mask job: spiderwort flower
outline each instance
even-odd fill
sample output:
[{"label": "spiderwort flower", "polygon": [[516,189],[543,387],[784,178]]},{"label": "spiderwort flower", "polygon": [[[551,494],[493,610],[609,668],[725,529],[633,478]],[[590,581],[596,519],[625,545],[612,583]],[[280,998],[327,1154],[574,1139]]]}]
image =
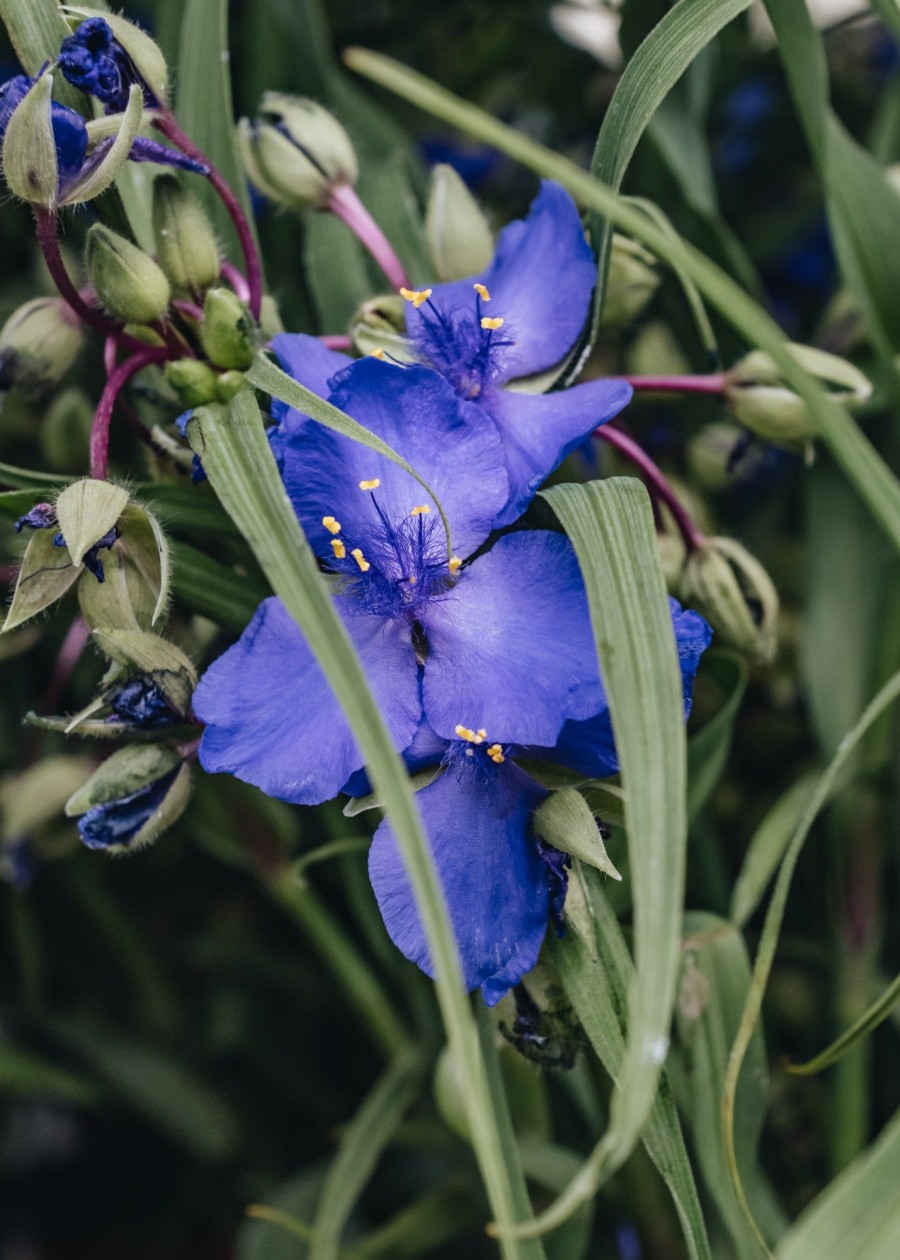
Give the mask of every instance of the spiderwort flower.
[{"label": "spiderwort flower", "polygon": [[[409,744],[424,712],[437,735],[451,740],[457,727],[488,729],[498,741],[552,746],[564,721],[587,719],[598,710],[602,699],[584,589],[574,552],[564,536],[539,530],[502,537],[488,553],[463,566],[488,535],[509,493],[498,434],[475,406],[457,396],[445,379],[423,367],[402,368],[368,359],[353,365],[335,378],[330,400],[404,455],[431,486],[449,518],[455,552],[450,555],[435,499],[401,467],[360,445],[292,412],[272,437],[288,493],[313,549],[338,577],[334,602],[365,667],[398,750]],[[208,669],[195,695],[194,711],[206,724],[199,757],[206,770],[233,773],[271,794],[296,803],[317,803],[333,797],[362,763],[361,755],[299,629],[278,599],[264,602],[238,643]]]},{"label": "spiderwort flower", "polygon": [[93,96],[103,104],[107,114],[125,109],[132,84],[142,89],[146,108],[166,107],[168,92],[168,73],[164,57],[151,38],[137,26],[116,15],[98,16],[87,18],[61,44],[58,60],[63,75],[73,87]]}]

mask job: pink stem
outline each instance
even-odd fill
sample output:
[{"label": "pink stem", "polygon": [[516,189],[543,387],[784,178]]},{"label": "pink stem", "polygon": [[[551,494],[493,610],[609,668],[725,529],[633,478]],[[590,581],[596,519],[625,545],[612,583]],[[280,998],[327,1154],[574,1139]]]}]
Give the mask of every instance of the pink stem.
[{"label": "pink stem", "polygon": [[663,473],[642,448],[622,431],[607,425],[594,431],[593,435],[613,446],[640,470],[655,497],[669,509],[689,551],[700,549],[706,542],[706,537],[693,521],[675,494]]},{"label": "pink stem", "polygon": [[221,274],[229,283],[240,300],[249,303],[250,293],[245,277],[234,265],[227,261],[223,261],[221,265]]},{"label": "pink stem", "polygon": [[203,315],[202,309],[197,305],[187,300],[181,299],[175,299],[172,304],[175,309],[187,317],[198,322],[202,321]]},{"label": "pink stem", "polygon": [[323,346],[331,350],[346,352],[352,350],[352,340],[349,335],[341,334],[322,335],[318,339]]},{"label": "pink stem", "polygon": [[76,616],[65,635],[38,710],[51,713],[58,707],[64,689],[90,637],[90,628],[80,616]]},{"label": "pink stem", "polygon": [[111,376],[115,369],[118,351],[118,343],[115,336],[111,335],[105,340],[103,354],[104,368],[107,378]]},{"label": "pink stem", "polygon": [[661,376],[627,376],[623,377],[635,390],[690,393],[720,395],[726,391],[726,373],[716,373],[703,375]]},{"label": "pink stem", "polygon": [[106,334],[117,335],[121,330],[121,326],[100,312],[87,305],[69,277],[60,253],[58,237],[58,220],[55,213],[43,207],[32,206],[38,242],[51,276],[61,295],[84,323]]},{"label": "pink stem", "polygon": [[394,289],[409,287],[410,282],[404,267],[393,248],[352,187],[344,183],[331,188],[325,209],[332,213],[350,229],[372,256]]},{"label": "pink stem", "polygon": [[249,296],[248,303],[254,319],[259,320],[262,295],[262,268],[251,227],[237,198],[225,179],[208,157],[181,129],[174,115],[169,110],[154,118],[154,126],[179,149],[188,156],[208,167],[208,178],[228,211],[239,239],[244,259]]},{"label": "pink stem", "polygon": [[19,571],[18,565],[0,565],[0,585],[12,585],[17,579]]},{"label": "pink stem", "polygon": [[107,381],[94,415],[90,437],[90,459],[91,477],[98,480],[106,480],[108,472],[108,453],[110,422],[118,395],[132,377],[148,365],[165,361],[170,356],[167,347],[148,347],[135,354],[117,367]]}]

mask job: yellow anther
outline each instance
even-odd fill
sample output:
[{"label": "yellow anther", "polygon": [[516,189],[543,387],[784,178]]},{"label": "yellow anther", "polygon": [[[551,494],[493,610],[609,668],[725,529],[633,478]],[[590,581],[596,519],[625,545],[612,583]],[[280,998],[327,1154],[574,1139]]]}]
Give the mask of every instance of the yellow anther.
[{"label": "yellow anther", "polygon": [[476,732],[459,724],[454,727],[456,736],[460,739],[469,742],[474,742],[476,739]]},{"label": "yellow anther", "polygon": [[366,572],[370,569],[371,565],[365,558],[361,549],[359,548],[355,548],[350,553],[356,562],[359,568],[362,572]]},{"label": "yellow anther", "polygon": [[372,491],[376,489],[380,486],[380,478],[374,478],[367,480],[362,480],[358,483],[361,490],[368,491]]},{"label": "yellow anther", "polygon": [[494,763],[499,765],[505,761],[501,745],[495,743],[486,750],[488,756]]},{"label": "yellow anther", "polygon": [[487,738],[487,731],[483,728],[479,728],[477,734],[480,738],[481,742]]},{"label": "yellow anther", "polygon": [[412,303],[414,307],[418,308],[432,295],[432,289],[428,288],[418,291],[412,290],[405,288],[399,288],[400,295],[406,300]]},{"label": "yellow anther", "polygon": [[417,578],[415,575],[408,577],[408,582],[411,586],[417,584]]},{"label": "yellow anther", "polygon": [[331,540],[331,546],[336,559],[344,559],[346,555],[346,548],[344,542],[336,537]]},{"label": "yellow anther", "polygon": [[491,296],[489,291],[485,285],[480,283],[476,283],[472,286],[483,301],[487,302],[491,300]]},{"label": "yellow anther", "polygon": [[379,360],[384,360],[386,357],[386,353],[383,348],[379,347],[369,352],[369,357],[373,357]]},{"label": "yellow anther", "polygon": [[504,320],[502,317],[482,317],[480,322],[482,329],[489,330],[495,330],[503,326]]},{"label": "yellow anther", "polygon": [[331,534],[335,535],[339,533],[341,529],[341,524],[332,516],[328,515],[322,518],[322,524]]},{"label": "yellow anther", "polygon": [[462,566],[462,560],[456,556],[452,556],[448,562],[448,567],[451,574],[456,574]]},{"label": "yellow anther", "polygon": [[431,509],[429,505],[421,505],[413,508],[410,513],[411,516],[416,516],[430,513]]}]

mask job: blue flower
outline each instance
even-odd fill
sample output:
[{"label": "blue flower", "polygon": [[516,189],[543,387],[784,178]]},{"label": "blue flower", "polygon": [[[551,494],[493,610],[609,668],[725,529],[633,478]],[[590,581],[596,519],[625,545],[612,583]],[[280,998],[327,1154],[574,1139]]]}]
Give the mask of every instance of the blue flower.
[{"label": "blue flower", "polygon": [[127,849],[134,841],[160,808],[180,771],[179,766],[165,775],[128,795],[93,807],[79,817],[77,824],[81,839],[88,848],[97,850],[110,849],[120,850]]},{"label": "blue flower", "polygon": [[[557,761],[591,778],[602,778],[618,772],[618,764],[606,699],[591,720],[566,722],[555,748],[524,747],[492,741],[486,730],[457,729],[455,741],[440,739],[424,720],[403,757],[411,773],[440,766],[439,778],[418,792],[417,801],[448,904],[467,989],[481,987],[485,1002],[492,1006],[535,965],[545,934],[549,914],[559,927],[566,893],[566,856],[534,837],[531,815],[548,793],[514,761],[522,757]],[[386,819],[377,828],[369,858],[370,877],[388,933],[404,955],[432,975],[427,943],[392,827]],[[682,676],[686,717],[699,658],[712,637],[705,619],[670,600]],[[370,789],[364,773],[345,785],[351,795],[363,795]]]},{"label": "blue flower", "polygon": [[109,698],[107,702],[111,710],[111,716],[108,720],[113,722],[120,721],[142,730],[158,730],[178,723],[184,720],[170,702],[157,681],[151,675],[145,675],[129,681],[116,690]]},{"label": "blue flower", "polygon": [[[416,355],[445,378],[460,398],[474,404],[490,417],[500,436],[510,492],[493,519],[498,528],[520,517],[543,481],[588,434],[618,414],[631,398],[632,388],[624,381],[612,379],[587,382],[563,391],[543,394],[505,387],[519,379],[557,366],[576,345],[587,318],[597,270],[575,204],[561,186],[545,181],[526,220],[511,223],[501,232],[493,262],[482,275],[409,294],[407,329]],[[345,356],[322,348],[310,337],[280,334],[272,343],[282,367],[305,386],[324,396],[330,379],[351,361]],[[293,414],[280,403],[273,408],[277,420]]]},{"label": "blue flower", "polygon": [[[403,368],[363,359],[338,376],[330,400],[407,457],[434,490],[448,515],[457,555],[449,555],[435,501],[402,468],[357,443],[291,413],[273,438],[289,495],[314,550],[338,577],[333,600],[364,665],[398,751],[409,745],[424,713],[437,735],[451,740],[460,724],[505,743],[552,745],[566,720],[586,720],[601,707],[602,695],[583,584],[574,552],[564,535],[541,531],[520,532],[500,539],[489,552],[463,565],[487,537],[508,489],[497,433],[474,405],[459,398],[443,378],[422,367]],[[195,694],[194,711],[206,724],[199,757],[207,771],[234,773],[272,795],[299,803],[317,803],[333,797],[362,763],[355,741],[299,629],[278,599],[265,600],[238,643],[208,669]]]},{"label": "blue flower", "polygon": [[58,60],[64,77],[75,88],[93,96],[103,104],[107,113],[119,112],[125,109],[128,99],[129,89],[134,83],[142,87],[146,106],[151,109],[158,104],[152,92],[104,18],[98,16],[85,20],[62,42]]}]

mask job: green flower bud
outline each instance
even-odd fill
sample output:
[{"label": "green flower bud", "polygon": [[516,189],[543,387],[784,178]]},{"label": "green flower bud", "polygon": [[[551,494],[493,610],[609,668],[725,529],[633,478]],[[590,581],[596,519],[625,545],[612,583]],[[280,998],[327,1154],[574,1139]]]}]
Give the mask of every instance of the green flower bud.
[{"label": "green flower bud", "polygon": [[763,662],[771,660],[776,649],[779,602],[777,591],[762,565],[736,541],[723,537],[713,537],[689,556],[683,572],[680,594],[683,601],[690,603],[706,615],[720,640]]},{"label": "green flower bud", "polygon": [[[816,434],[816,426],[805,402],[785,384],[779,368],[767,352],[757,350],[748,354],[733,367],[726,377],[725,397],[732,414],[739,423],[765,439],[788,446],[802,443]],[[845,360],[812,347],[787,342],[784,347],[798,363],[819,380],[835,400],[849,407],[860,406],[872,396],[872,383],[854,366]]]},{"label": "green flower bud", "polygon": [[649,302],[660,282],[654,257],[637,243],[617,233],[613,237],[608,280],[601,318],[601,327],[606,330],[619,329],[633,322]]},{"label": "green flower bud", "polygon": [[175,391],[180,402],[186,407],[195,407],[204,405],[216,399],[217,375],[207,362],[197,359],[182,359],[168,362],[165,366],[165,376],[168,383]]},{"label": "green flower bud", "polygon": [[216,400],[222,403],[227,403],[244,387],[245,377],[243,373],[235,370],[230,370],[218,375],[216,383]]},{"label": "green flower bud", "polygon": [[88,847],[116,854],[136,851],[150,844],[181,816],[186,806],[190,790],[190,771],[175,748],[161,744],[130,745],[112,754],[68,801],[65,810],[67,817],[78,817],[80,837]]},{"label": "green flower bud", "polygon": [[216,282],[220,269],[219,251],[211,223],[200,201],[181,184],[177,176],[167,173],[154,179],[152,217],[158,262],[175,290],[192,293],[204,291]]},{"label": "green flower bud", "polygon": [[256,327],[245,305],[230,288],[221,287],[208,290],[205,301],[203,321],[200,332],[202,345],[211,362],[220,368],[244,370],[250,366],[258,347],[258,339]]},{"label": "green flower bud", "polygon": [[95,224],[88,230],[85,253],[85,264],[90,281],[103,305],[110,314],[128,324],[148,324],[160,318],[168,308],[171,295],[169,283],[164,273],[155,261],[135,244],[100,224]]},{"label": "green flower bud", "polygon": [[705,490],[721,491],[731,487],[734,479],[728,468],[729,459],[742,436],[741,430],[735,425],[725,422],[716,422],[705,426],[688,441],[687,448],[687,462],[693,479]]},{"label": "green flower bud", "polygon": [[450,165],[438,164],[432,169],[425,224],[426,240],[437,277],[440,281],[450,281],[478,274],[492,261],[494,247],[493,237],[484,213],[458,173]]},{"label": "green flower bud", "polygon": [[659,562],[669,594],[675,594],[679,587],[686,556],[686,548],[683,539],[676,533],[662,533],[656,534],[657,551]]},{"label": "green flower bud", "polygon": [[81,322],[62,298],[45,297],[30,300],[13,312],[0,331],[0,388],[17,388],[27,401],[37,401],[55,386],[71,367],[81,347],[83,339]]},{"label": "green flower bud", "polygon": [[406,301],[398,295],[386,294],[369,300],[362,304],[352,318],[349,331],[355,349],[362,355],[384,352],[392,358],[402,362],[414,360],[405,329]]},{"label": "green flower bud", "polygon": [[355,185],[358,173],[356,156],[346,131],[329,112],[312,100],[269,91],[262,98],[260,120],[242,119],[238,126],[238,138],[242,159],[250,179],[271,200],[294,209],[320,209],[325,206],[333,188],[339,185]]}]

